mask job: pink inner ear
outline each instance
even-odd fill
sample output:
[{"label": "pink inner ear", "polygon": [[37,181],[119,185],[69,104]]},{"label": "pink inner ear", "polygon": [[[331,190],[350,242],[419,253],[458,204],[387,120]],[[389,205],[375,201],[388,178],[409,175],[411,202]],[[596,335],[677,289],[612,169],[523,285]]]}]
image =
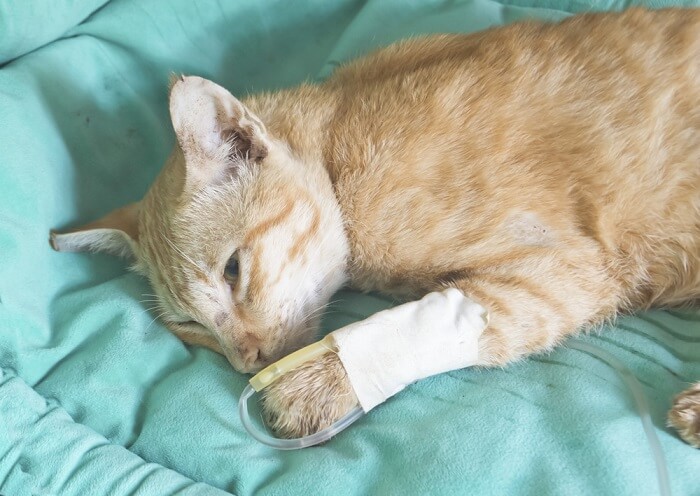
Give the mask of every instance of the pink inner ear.
[{"label": "pink inner ear", "polygon": [[267,149],[265,145],[256,141],[252,131],[247,130],[240,128],[227,129],[222,131],[222,138],[231,144],[231,158],[245,157],[254,162],[262,161],[267,155]]},{"label": "pink inner ear", "polygon": [[239,173],[239,168],[246,162],[258,162],[268,155],[268,144],[264,125],[239,101],[229,92],[217,84],[196,76],[176,79],[171,89],[169,106],[173,128],[177,136],[178,150],[182,153],[184,178],[180,201],[185,201],[209,185],[220,183]]}]

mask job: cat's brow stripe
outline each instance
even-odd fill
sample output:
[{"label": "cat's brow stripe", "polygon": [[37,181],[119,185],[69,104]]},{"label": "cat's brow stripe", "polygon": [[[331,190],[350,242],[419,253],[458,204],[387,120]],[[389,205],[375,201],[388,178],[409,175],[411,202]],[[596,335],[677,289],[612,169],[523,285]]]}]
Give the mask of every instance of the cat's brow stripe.
[{"label": "cat's brow stripe", "polygon": [[313,219],[308,229],[297,238],[289,251],[287,261],[291,262],[295,261],[301,253],[306,251],[305,248],[311,240],[318,232],[320,226],[321,218],[318,208],[314,207]]},{"label": "cat's brow stripe", "polygon": [[282,223],[292,212],[295,205],[293,201],[288,201],[282,211],[274,217],[264,220],[251,229],[246,236],[243,243],[245,245],[249,245],[253,239],[263,236],[267,232]]},{"label": "cat's brow stripe", "polygon": [[[320,212],[316,206],[310,204],[313,208],[313,219],[308,229],[297,238],[289,251],[288,255],[275,280],[268,285],[273,285],[279,282],[282,276],[285,272],[286,265],[295,261],[301,253],[305,253],[309,243],[318,232],[321,220]],[[246,294],[246,300],[251,301],[256,301],[262,294],[266,286],[261,265],[262,256],[261,250],[255,250],[251,256],[250,267],[250,280]],[[261,236],[266,232],[283,222],[291,213],[295,203],[290,201],[287,208],[280,214],[269,221],[265,221],[254,228],[251,232],[258,229],[264,224],[266,224],[265,229],[261,229],[257,236]]]},{"label": "cat's brow stripe", "polygon": [[245,296],[245,300],[248,302],[252,302],[257,300],[261,293],[264,285],[264,279],[262,276],[261,264],[260,262],[262,257],[261,255],[262,249],[259,245],[251,254],[249,270],[250,277]]}]

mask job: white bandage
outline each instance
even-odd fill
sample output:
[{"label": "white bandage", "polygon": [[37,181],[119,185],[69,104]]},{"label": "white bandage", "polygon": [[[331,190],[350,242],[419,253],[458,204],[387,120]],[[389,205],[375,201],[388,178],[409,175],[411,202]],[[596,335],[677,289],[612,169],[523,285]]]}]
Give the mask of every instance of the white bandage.
[{"label": "white bandage", "polygon": [[430,293],[422,299],[383,311],[332,333],[338,349],[338,354],[363,410],[367,412],[415,381],[437,374],[477,364],[478,352],[478,340],[488,322],[488,312],[481,306],[463,295],[461,291],[451,288],[440,292]]}]

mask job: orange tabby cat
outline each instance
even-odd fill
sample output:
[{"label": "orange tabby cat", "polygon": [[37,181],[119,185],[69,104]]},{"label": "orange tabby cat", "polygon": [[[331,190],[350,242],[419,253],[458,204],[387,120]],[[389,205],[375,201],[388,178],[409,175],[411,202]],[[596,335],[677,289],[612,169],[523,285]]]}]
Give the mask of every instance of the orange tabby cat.
[{"label": "orange tabby cat", "polygon": [[[479,366],[497,366],[552,347],[567,336],[625,312],[700,300],[700,10],[632,10],[619,14],[585,14],[554,24],[526,22],[470,35],[442,35],[404,41],[342,67],[326,83],[249,97],[242,103],[216,84],[196,77],[178,78],[171,87],[170,110],[177,141],[173,154],[145,198],[77,231],[52,236],[53,247],[62,250],[104,250],[135,257],[135,267],[148,277],[160,299],[165,324],[182,339],[224,353],[237,370],[252,372],[314,339],[319,310],[343,283],[408,299],[452,285],[489,309],[492,318],[479,343]],[[265,401],[269,422],[283,435],[294,436],[319,430],[346,412],[357,401],[337,355],[328,354],[290,374],[269,388]],[[689,443],[700,445],[700,386],[680,397],[670,419]]]}]

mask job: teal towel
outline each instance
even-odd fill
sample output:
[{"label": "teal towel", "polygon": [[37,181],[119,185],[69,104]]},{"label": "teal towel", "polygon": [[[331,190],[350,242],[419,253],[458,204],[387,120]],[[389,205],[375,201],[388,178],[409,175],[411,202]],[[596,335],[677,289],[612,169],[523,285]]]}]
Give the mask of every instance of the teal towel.
[{"label": "teal towel", "polygon": [[[0,492],[1,496],[123,494],[164,496],[199,494],[476,494],[629,495],[656,494],[657,484],[653,459],[629,391],[615,371],[595,357],[566,347],[498,370],[460,370],[414,384],[325,445],[294,452],[275,451],[252,440],[242,428],[235,406],[248,378],[233,371],[225,359],[205,349],[183,345],[148,312],[149,285],[117,260],[101,255],[56,254],[49,249],[48,229],[82,223],[143,195],[167,157],[174,139],[167,113],[167,83],[170,72],[196,74],[216,80],[238,95],[325,78],[339,62],[405,36],[437,31],[468,32],[529,17],[557,20],[573,12],[622,8],[630,2],[562,0],[503,2],[488,0],[263,1],[255,0],[139,0],[26,2],[0,1],[0,115]],[[639,379],[652,408],[652,418],[669,466],[672,487],[676,495],[700,494],[700,452],[685,445],[663,424],[672,396],[700,378],[700,313],[657,311],[623,319],[600,335],[582,338],[617,356]],[[390,305],[376,296],[341,291],[324,322],[325,330],[337,328]]]},{"label": "teal towel", "polygon": [[78,24],[110,0],[58,0],[48,1],[6,0],[0,3],[0,64],[4,63],[49,43],[62,36],[71,28]]}]

